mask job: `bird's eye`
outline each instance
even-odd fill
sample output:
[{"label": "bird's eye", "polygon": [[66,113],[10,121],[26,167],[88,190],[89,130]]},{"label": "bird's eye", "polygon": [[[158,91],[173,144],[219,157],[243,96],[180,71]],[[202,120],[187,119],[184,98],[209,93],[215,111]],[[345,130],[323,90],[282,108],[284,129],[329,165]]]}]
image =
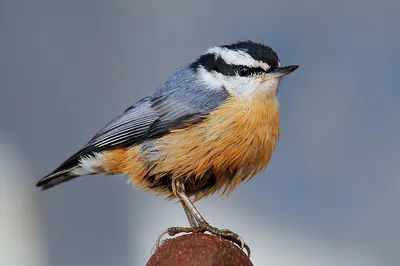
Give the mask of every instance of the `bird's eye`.
[{"label": "bird's eye", "polygon": [[250,75],[250,69],[248,67],[242,66],[238,69],[238,72],[239,76],[243,77],[246,76]]}]

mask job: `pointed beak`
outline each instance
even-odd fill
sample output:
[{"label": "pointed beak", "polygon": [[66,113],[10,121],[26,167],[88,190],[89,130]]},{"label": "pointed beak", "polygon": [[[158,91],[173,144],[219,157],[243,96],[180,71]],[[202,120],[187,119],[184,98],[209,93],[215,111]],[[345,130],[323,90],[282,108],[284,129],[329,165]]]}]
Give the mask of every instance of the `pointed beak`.
[{"label": "pointed beak", "polygon": [[271,71],[272,72],[267,72],[267,77],[270,78],[281,78],[291,73],[296,70],[299,66],[297,65],[291,65],[293,66],[280,67]]}]

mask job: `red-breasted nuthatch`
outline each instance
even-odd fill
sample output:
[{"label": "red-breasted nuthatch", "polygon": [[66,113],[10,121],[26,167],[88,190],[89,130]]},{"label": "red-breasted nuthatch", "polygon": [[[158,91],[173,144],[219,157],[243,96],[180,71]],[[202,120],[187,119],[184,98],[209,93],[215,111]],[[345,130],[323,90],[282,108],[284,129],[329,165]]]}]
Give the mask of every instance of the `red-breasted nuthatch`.
[{"label": "red-breasted nuthatch", "polygon": [[152,192],[170,199],[177,198],[181,201],[191,226],[187,228],[177,227],[169,228],[167,232],[171,235],[182,232],[210,232],[231,240],[243,246],[244,242],[238,235],[228,230],[223,230],[210,226],[199,213],[190,197],[194,196],[195,201],[219,191],[229,193],[245,180],[253,176],[266,167],[279,138],[279,105],[277,99],[277,91],[280,79],[298,68],[297,65],[281,67],[277,54],[268,46],[248,41],[210,48],[198,58],[175,74],[153,93],[129,107],[125,112],[111,121],[80,150],[51,173],[40,180],[36,185],[44,190],[83,175],[102,174],[125,174],[130,176],[129,180],[135,187]]}]

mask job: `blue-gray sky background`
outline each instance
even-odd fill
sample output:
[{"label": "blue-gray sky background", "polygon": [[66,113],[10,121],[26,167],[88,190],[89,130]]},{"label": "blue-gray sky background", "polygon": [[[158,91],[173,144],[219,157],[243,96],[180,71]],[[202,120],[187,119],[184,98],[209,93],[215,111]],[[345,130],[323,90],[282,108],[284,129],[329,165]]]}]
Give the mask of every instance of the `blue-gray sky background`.
[{"label": "blue-gray sky background", "polygon": [[400,2],[395,0],[277,1],[179,1],[19,0],[2,0],[0,4],[0,204],[0,261],[2,265],[99,265],[145,265],[158,232],[167,227],[186,224],[186,218],[179,205],[140,191],[134,191],[125,183],[127,177],[92,176],[79,179],[46,192],[40,192],[34,186],[35,182],[84,145],[100,128],[134,102],[151,92],[178,69],[193,60],[210,46],[248,39],[267,44],[277,51],[283,64],[299,64],[300,68],[282,82],[279,93],[281,108],[281,138],[267,170],[241,186],[226,199],[215,196],[199,203],[198,207],[213,225],[232,229],[242,235],[254,251],[253,262],[258,265],[397,265],[400,258],[400,214],[398,204],[400,200],[400,97],[399,50]]}]

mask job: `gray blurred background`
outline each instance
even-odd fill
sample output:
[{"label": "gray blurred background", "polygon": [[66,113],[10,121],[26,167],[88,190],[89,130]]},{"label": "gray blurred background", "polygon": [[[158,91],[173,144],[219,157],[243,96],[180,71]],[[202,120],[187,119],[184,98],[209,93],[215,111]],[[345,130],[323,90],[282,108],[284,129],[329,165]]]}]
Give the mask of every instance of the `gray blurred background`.
[{"label": "gray blurred background", "polygon": [[210,46],[248,39],[268,44],[277,51],[283,64],[300,64],[300,69],[283,80],[279,94],[281,109],[281,139],[267,169],[249,182],[242,185],[227,198],[215,196],[199,203],[198,207],[213,226],[227,227],[241,234],[252,248],[254,265],[400,265],[400,214],[398,205],[400,198],[400,123],[399,53],[400,0],[272,1],[138,1],[118,0],[110,1],[88,0],[1,0],[0,9],[0,265],[47,265],[68,266],[145,265],[159,232],[168,226],[188,224],[180,205],[131,188],[126,182],[127,177],[89,176],[45,192],[38,191],[34,186],[35,182],[84,145],[100,128],[134,102],[151,92],[178,69],[193,60]]}]

